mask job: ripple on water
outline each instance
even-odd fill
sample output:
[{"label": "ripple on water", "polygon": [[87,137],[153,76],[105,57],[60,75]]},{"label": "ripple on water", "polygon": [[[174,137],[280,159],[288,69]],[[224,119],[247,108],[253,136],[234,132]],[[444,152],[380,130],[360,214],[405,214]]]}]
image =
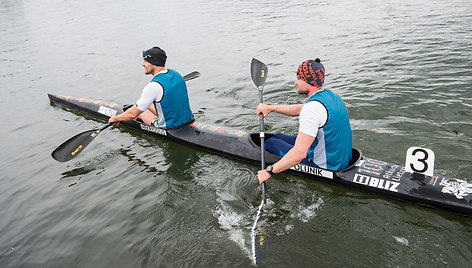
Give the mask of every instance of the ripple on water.
[{"label": "ripple on water", "polygon": [[[140,90],[149,80],[141,69],[139,51],[154,45],[162,46],[168,54],[168,66],[186,73],[197,69],[203,76],[188,83],[192,109],[199,120],[258,132],[259,126],[254,110],[258,102],[257,92],[249,78],[249,62],[254,56],[269,65],[269,75],[263,92],[266,103],[303,103],[305,98],[297,94],[293,83],[298,65],[308,58],[320,57],[326,68],[326,86],[340,94],[347,103],[354,133],[352,142],[369,157],[398,164],[403,163],[406,147],[420,145],[432,148],[436,153],[436,168],[440,174],[471,181],[472,153],[472,83],[470,62],[472,51],[470,1],[327,1],[314,4],[301,0],[268,2],[263,5],[256,1],[149,1],[145,6],[129,1],[6,1],[0,3],[2,109],[5,115],[1,129],[0,241],[5,247],[0,261],[7,266],[74,266],[177,267],[188,266],[219,267],[246,267],[252,264],[249,252],[250,232],[261,196],[256,177],[257,167],[199,151],[133,131],[111,128],[102,134],[77,158],[67,163],[55,163],[49,152],[70,136],[105,123],[49,104],[46,92],[130,103],[138,98]],[[292,176],[278,175],[268,184],[270,256],[267,266],[291,265],[295,267],[368,266],[406,267],[447,265],[455,267],[469,266],[472,254],[470,221],[460,217]],[[298,122],[292,118],[270,114],[265,121],[267,131],[297,134]],[[172,27],[158,27],[164,22]]]}]

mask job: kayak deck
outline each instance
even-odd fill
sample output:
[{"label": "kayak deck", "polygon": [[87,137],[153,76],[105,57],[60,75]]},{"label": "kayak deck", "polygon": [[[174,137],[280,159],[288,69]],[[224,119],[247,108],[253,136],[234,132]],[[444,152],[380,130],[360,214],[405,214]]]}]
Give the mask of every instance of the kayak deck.
[{"label": "kayak deck", "polygon": [[[365,157],[360,150],[353,148],[353,158],[348,168],[339,171],[335,171],[299,164],[284,172],[354,189],[445,211],[472,218],[472,183],[462,180],[449,178],[439,175],[427,176],[405,172],[405,167]],[[255,164],[260,164],[260,142],[259,133],[251,133],[241,130],[196,121],[186,126],[174,129],[160,129],[135,120],[121,122],[120,125],[166,139],[181,143],[194,148]],[[86,113],[98,118],[105,120],[114,115],[122,113],[125,106],[99,100],[59,95],[48,95],[51,101]],[[272,164],[278,161],[280,157],[266,152],[265,157],[266,164]],[[265,133],[266,138],[270,138],[273,134]]]}]

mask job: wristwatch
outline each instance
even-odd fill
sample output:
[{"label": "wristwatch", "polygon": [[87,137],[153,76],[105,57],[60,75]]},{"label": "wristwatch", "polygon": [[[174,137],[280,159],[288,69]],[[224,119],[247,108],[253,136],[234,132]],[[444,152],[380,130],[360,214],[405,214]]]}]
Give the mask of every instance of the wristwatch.
[{"label": "wristwatch", "polygon": [[273,170],[273,166],[272,165],[268,165],[270,166],[267,166],[265,170],[271,175],[274,175],[273,171],[271,170]]}]

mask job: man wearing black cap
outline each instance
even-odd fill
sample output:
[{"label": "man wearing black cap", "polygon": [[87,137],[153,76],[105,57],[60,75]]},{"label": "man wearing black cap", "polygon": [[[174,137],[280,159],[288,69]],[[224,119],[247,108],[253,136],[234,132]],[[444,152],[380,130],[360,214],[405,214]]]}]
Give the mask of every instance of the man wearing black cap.
[{"label": "man wearing black cap", "polygon": [[267,151],[282,157],[278,162],[258,172],[259,183],[269,180],[272,174],[281,172],[299,163],[331,170],[339,170],[347,167],[352,157],[352,134],[346,107],[340,96],[328,89],[323,89],[325,70],[319,58],[305,61],[298,68],[295,83],[298,93],[306,95],[308,99],[305,104],[285,105],[274,105],[258,104],[256,111],[259,116],[261,112],[265,118],[271,111],[291,116],[299,116],[299,131],[297,136],[293,136],[277,133],[265,142],[265,147]]},{"label": "man wearing black cap", "polygon": [[149,74],[153,75],[152,81],[148,83],[143,90],[141,96],[136,102],[134,106],[129,108],[123,113],[110,118],[108,122],[127,121],[139,117],[143,122],[160,128],[169,129],[174,128],[191,123],[193,120],[193,114],[190,108],[186,84],[183,78],[177,71],[165,68],[166,54],[160,47],[154,47],[143,52],[143,61],[142,65],[145,70],[145,74]]}]

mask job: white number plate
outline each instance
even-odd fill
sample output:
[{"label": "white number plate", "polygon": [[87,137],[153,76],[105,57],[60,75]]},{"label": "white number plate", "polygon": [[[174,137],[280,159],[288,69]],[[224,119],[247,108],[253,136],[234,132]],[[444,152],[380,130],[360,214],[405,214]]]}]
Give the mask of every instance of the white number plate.
[{"label": "white number plate", "polygon": [[407,151],[405,167],[406,172],[414,173],[412,172],[423,174],[429,176],[433,176],[435,156],[434,152],[430,149],[423,148],[417,147],[410,147]]}]

